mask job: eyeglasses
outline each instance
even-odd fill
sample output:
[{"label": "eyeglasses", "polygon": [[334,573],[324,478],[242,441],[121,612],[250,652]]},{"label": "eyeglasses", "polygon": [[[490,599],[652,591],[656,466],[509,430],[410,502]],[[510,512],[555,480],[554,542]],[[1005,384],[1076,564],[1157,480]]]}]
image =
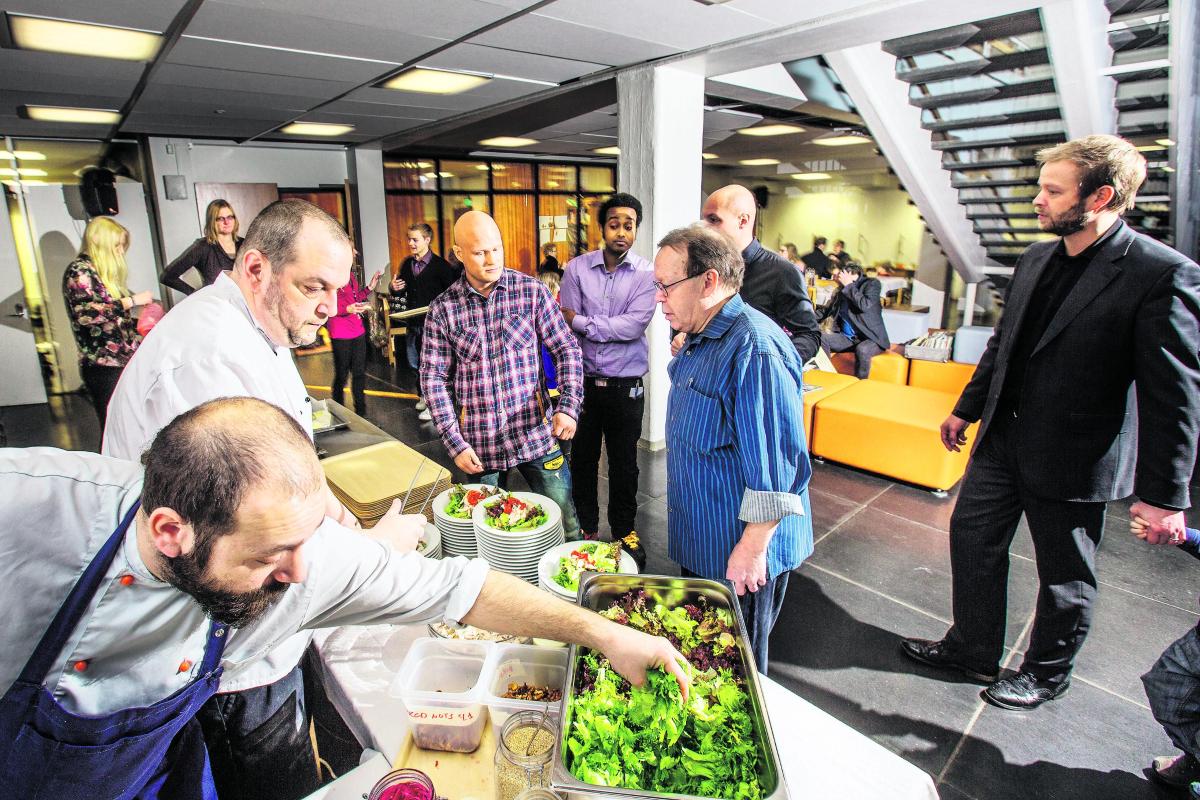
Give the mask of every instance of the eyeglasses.
[{"label": "eyeglasses", "polygon": [[220,222],[225,222],[234,221],[237,219],[235,215],[221,215],[216,217],[216,220]]},{"label": "eyeglasses", "polygon": [[671,288],[681,283],[698,277],[702,277],[705,273],[700,273],[698,274],[685,277],[672,282],[668,284],[664,284],[659,281],[652,282],[652,285],[657,292],[666,296]]}]

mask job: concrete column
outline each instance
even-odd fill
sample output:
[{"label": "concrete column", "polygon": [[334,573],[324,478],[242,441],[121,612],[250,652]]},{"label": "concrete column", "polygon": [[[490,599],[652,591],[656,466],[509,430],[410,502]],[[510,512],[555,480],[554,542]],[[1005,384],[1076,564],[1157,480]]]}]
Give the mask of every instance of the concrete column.
[{"label": "concrete column", "polygon": [[[619,133],[618,189],[636,196],[643,205],[643,217],[634,251],[652,261],[658,240],[669,231],[698,220],[701,202],[701,182],[704,76],[681,65],[668,67],[639,67],[617,74]],[[645,379],[647,412],[643,422],[642,438],[655,450],[665,445],[665,427],[669,381],[666,369],[670,356],[670,331],[659,307],[649,327],[649,371]]]},{"label": "concrete column", "polygon": [[1200,143],[1195,134],[1200,115],[1197,92],[1200,87],[1200,64],[1197,60],[1197,47],[1200,42],[1200,15],[1197,11],[1195,0],[1170,0],[1170,101],[1169,136],[1175,143],[1170,152],[1174,155],[1170,160],[1175,172],[1170,175],[1171,217],[1176,249],[1194,260],[1200,256],[1200,212],[1195,199],[1200,190]]},{"label": "concrete column", "polygon": [[390,255],[384,183],[382,149],[378,145],[353,147],[347,150],[347,172],[356,195],[356,219],[361,247],[361,257],[366,279],[389,262]]}]

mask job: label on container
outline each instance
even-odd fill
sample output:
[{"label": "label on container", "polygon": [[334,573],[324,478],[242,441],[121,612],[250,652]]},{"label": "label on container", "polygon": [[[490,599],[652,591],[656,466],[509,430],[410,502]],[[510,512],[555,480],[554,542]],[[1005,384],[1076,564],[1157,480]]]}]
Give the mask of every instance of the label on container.
[{"label": "label on container", "polygon": [[479,705],[466,708],[429,707],[408,707],[408,718],[415,723],[451,726],[465,726],[472,725],[481,718],[482,709]]}]

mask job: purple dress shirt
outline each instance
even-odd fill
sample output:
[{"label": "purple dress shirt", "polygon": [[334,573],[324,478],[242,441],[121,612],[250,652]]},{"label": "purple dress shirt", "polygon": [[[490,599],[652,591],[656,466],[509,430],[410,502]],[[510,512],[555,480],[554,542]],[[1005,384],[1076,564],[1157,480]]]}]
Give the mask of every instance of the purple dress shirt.
[{"label": "purple dress shirt", "polygon": [[567,263],[560,291],[560,305],[576,312],[571,326],[578,338],[583,354],[584,375],[592,377],[618,378],[641,377],[648,371],[648,344],[646,330],[654,312],[655,296],[653,266],[647,259],[629,252],[611,274],[605,269],[603,249],[581,254]]}]

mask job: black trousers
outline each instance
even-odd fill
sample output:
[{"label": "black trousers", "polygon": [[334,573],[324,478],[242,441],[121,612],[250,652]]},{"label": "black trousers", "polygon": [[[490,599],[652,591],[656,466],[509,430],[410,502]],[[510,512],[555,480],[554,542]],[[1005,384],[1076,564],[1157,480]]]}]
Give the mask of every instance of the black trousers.
[{"label": "black trousers", "polygon": [[822,346],[828,353],[854,351],[856,360],[855,369],[855,377],[865,379],[869,376],[872,357],[885,351],[876,343],[868,339],[852,339],[839,332],[821,333],[822,341]]},{"label": "black trousers", "polygon": [[105,366],[92,364],[80,364],[81,379],[88,391],[94,407],[99,418],[102,433],[106,423],[107,408],[124,367]]},{"label": "black trousers", "polygon": [[1104,529],[1105,502],[1072,502],[1039,497],[1021,478],[1019,456],[1012,442],[1012,414],[1000,411],[972,457],[951,519],[950,532],[954,623],[947,636],[966,661],[984,671],[994,671],[1004,650],[1009,549],[1022,513],[1026,516],[1032,536],[1039,580],[1035,617],[1029,646],[1021,668],[1044,680],[1058,681],[1066,678],[1089,630],[1097,585],[1093,559]]},{"label": "black trousers", "polygon": [[332,386],[332,398],[340,404],[344,404],[344,389],[349,375],[350,376],[355,413],[364,417],[366,413],[365,387],[366,381],[367,336],[365,334],[352,339],[331,339],[335,371]]},{"label": "black trousers", "polygon": [[635,529],[639,472],[637,460],[637,443],[640,436],[645,400],[641,387],[598,387],[587,382],[585,386],[584,398],[575,436],[571,446],[571,470],[573,478],[573,497],[582,531],[595,533],[599,526],[599,511],[597,495],[598,471],[602,442],[607,451],[609,488],[608,521],[614,539],[622,537]]}]

